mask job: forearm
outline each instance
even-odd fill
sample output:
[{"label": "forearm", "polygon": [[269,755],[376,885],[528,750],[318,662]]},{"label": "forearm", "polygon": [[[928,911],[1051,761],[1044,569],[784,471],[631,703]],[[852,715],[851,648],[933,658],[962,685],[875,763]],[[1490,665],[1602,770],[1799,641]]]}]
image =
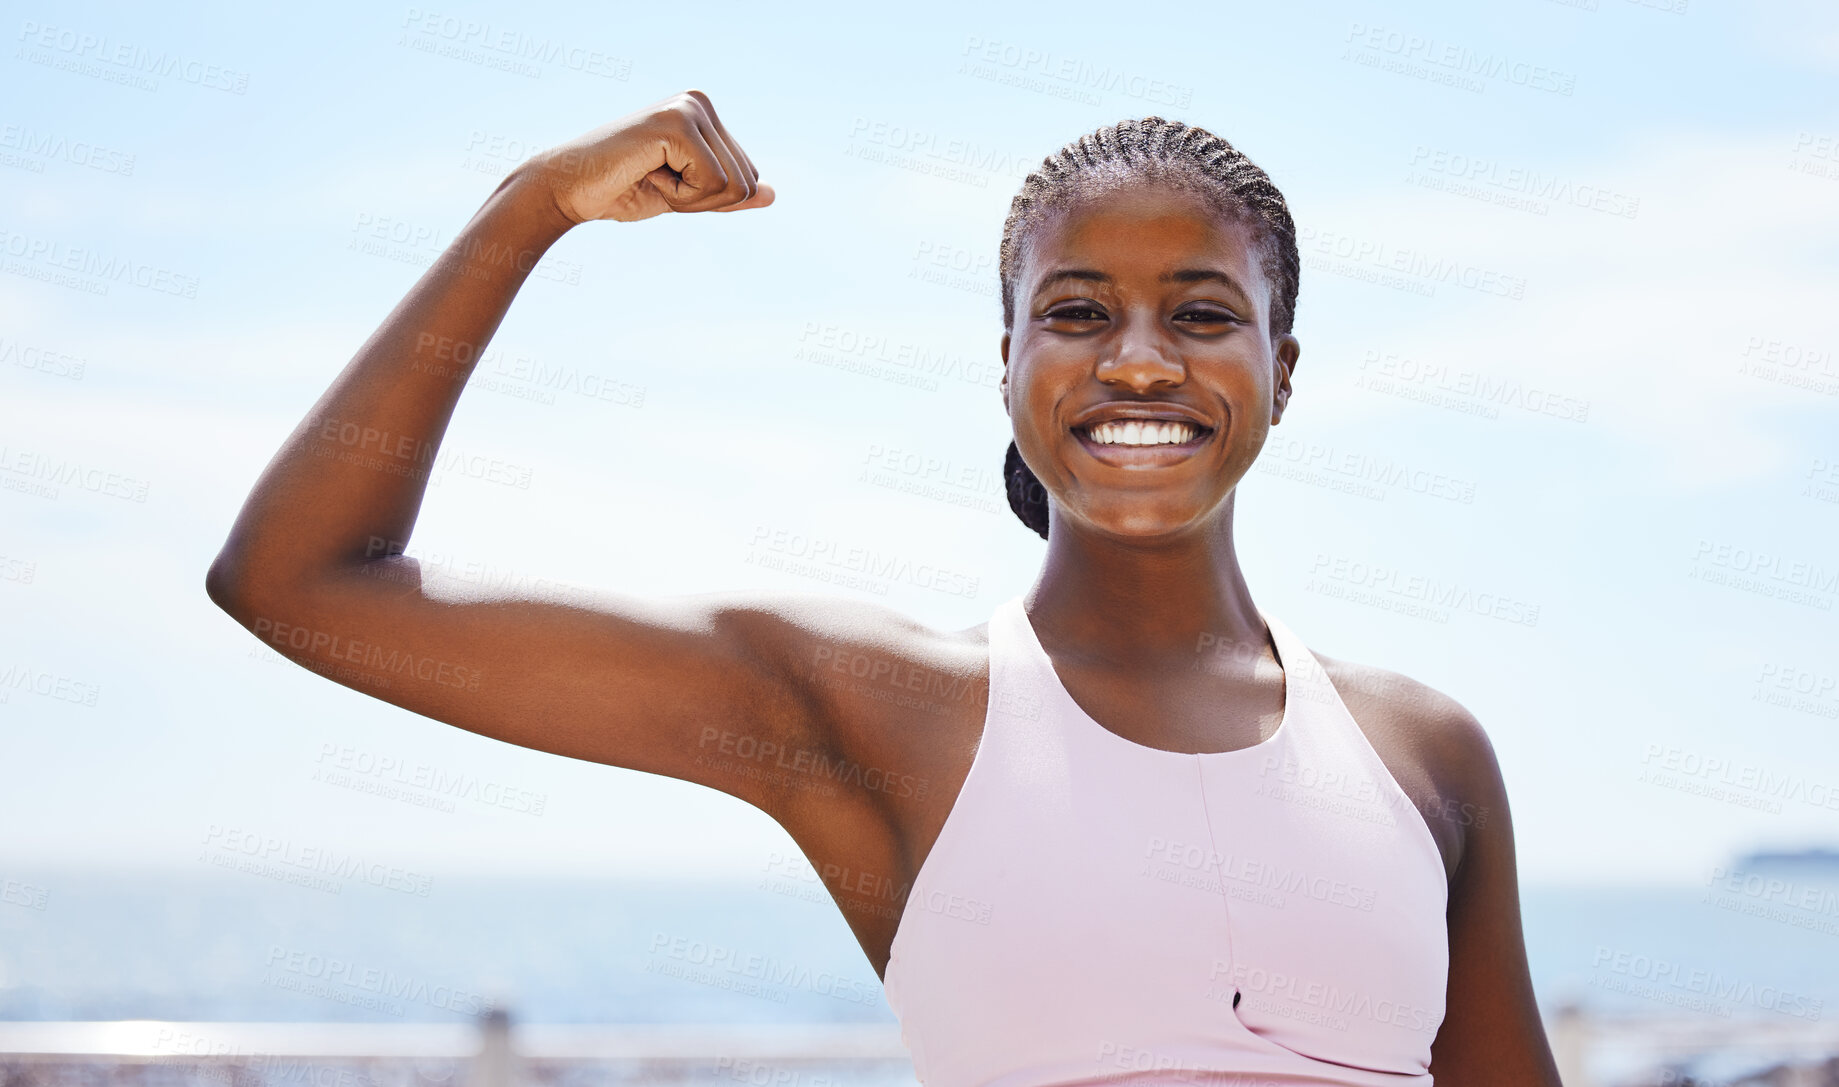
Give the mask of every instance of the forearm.
[{"label": "forearm", "polygon": [[362,563],[407,540],[418,515],[437,452],[467,378],[534,265],[571,224],[532,175],[520,168],[507,177],[358,352],[299,424],[256,482],[213,566],[207,584],[220,603],[252,593],[295,587],[331,571]]}]

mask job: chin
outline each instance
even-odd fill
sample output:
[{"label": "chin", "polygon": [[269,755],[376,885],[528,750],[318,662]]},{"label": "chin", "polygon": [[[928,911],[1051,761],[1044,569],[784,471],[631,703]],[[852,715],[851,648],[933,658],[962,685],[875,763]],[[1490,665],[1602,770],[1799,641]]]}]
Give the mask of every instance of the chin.
[{"label": "chin", "polygon": [[1202,530],[1207,522],[1210,509],[1191,508],[1183,510],[1160,506],[1147,507],[1140,501],[1125,501],[1089,508],[1078,518],[1086,529],[1117,538],[1148,539],[1179,536]]}]

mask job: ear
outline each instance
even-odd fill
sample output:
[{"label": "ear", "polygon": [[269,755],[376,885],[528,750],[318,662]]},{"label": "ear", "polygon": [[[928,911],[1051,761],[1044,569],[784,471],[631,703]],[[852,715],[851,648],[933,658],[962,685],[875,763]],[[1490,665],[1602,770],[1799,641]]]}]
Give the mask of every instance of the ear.
[{"label": "ear", "polygon": [[1285,334],[1274,339],[1273,366],[1274,389],[1271,425],[1279,424],[1292,390],[1291,377],[1300,355],[1300,343],[1294,335]]},{"label": "ear", "polygon": [[1003,375],[999,383],[1005,414],[1009,413],[1008,360],[1011,335],[1007,330],[1000,339],[1000,354],[1003,361]]}]

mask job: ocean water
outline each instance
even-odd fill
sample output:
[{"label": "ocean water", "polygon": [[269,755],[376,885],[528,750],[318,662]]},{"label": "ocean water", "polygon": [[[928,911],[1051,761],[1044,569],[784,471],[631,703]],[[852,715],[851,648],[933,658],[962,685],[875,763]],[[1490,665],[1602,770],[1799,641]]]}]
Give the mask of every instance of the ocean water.
[{"label": "ocean water", "polygon": [[444,878],[392,888],[349,879],[302,886],[260,873],[129,874],[67,871],[12,875],[13,884],[38,890],[35,901],[0,903],[0,1018],[423,1022],[467,1021],[489,1006],[505,1007],[524,1022],[892,1022],[876,977],[836,908],[816,884],[650,883],[599,880]]},{"label": "ocean water", "polygon": [[[468,1021],[488,1006],[506,1007],[519,1022],[731,1023],[894,1022],[876,977],[835,906],[817,883],[788,877],[745,883],[669,883],[576,879],[435,878],[431,883],[350,880],[301,885],[277,874],[204,868],[194,873],[12,872],[0,896],[0,1020],[124,1019],[424,1022]],[[1536,992],[1547,1015],[1567,1001],[1595,1012],[1702,1018],[1709,1023],[1828,1024],[1839,1015],[1839,895],[1833,881],[1793,874],[1671,889],[1529,888],[1523,892],[1523,920]]]}]

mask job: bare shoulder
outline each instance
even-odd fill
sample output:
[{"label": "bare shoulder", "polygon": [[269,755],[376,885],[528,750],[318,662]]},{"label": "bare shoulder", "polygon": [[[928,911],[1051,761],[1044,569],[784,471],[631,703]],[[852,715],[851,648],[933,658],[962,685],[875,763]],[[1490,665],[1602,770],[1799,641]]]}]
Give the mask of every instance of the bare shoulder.
[{"label": "bare shoulder", "polygon": [[1410,740],[1413,749],[1435,764],[1481,770],[1495,767],[1495,757],[1491,740],[1482,724],[1468,708],[1450,695],[1406,675],[1376,666],[1315,654],[1349,710],[1364,727],[1369,721]]},{"label": "bare shoulder", "polygon": [[[742,621],[772,628],[760,637],[774,646],[773,670],[804,705],[812,725],[807,742],[788,744],[767,759],[776,785],[771,813],[820,872],[880,873],[898,886],[910,881],[952,807],[981,739],[989,688],[987,622],[957,630],[935,627],[879,603],[816,596],[764,594],[748,598],[730,596],[728,610]],[[893,934],[891,919],[831,887],[872,961],[883,962]]]},{"label": "bare shoulder", "polygon": [[906,701],[932,696],[954,697],[966,680],[987,671],[987,623],[956,630],[932,626],[881,603],[814,594],[724,593],[720,609],[730,623],[749,628],[758,644],[774,646],[780,673],[814,691],[844,692],[830,701],[848,702],[847,693],[900,692]]},{"label": "bare shoulder", "polygon": [[934,626],[881,603],[814,594],[723,593],[728,621],[748,627],[749,641],[774,647],[771,667],[808,707],[817,727],[814,737],[836,759],[865,768],[877,781],[924,773],[964,727],[981,721],[988,690],[987,621],[960,630]]},{"label": "bare shoulder", "polygon": [[1316,652],[1316,657],[1353,717],[1393,775],[1421,813],[1444,854],[1448,870],[1453,874],[1471,831],[1505,818],[1505,797],[1501,773],[1491,739],[1477,717],[1457,699],[1414,678],[1381,667],[1338,659]]},{"label": "bare shoulder", "polygon": [[817,679],[828,673],[866,667],[873,674],[901,664],[920,664],[941,653],[949,659],[957,646],[972,647],[979,643],[967,636],[981,627],[954,632],[932,627],[896,609],[878,603],[816,593],[794,593],[758,590],[729,590],[667,598],[677,611],[701,615],[708,624],[720,627],[752,648],[758,658],[785,678]]}]

